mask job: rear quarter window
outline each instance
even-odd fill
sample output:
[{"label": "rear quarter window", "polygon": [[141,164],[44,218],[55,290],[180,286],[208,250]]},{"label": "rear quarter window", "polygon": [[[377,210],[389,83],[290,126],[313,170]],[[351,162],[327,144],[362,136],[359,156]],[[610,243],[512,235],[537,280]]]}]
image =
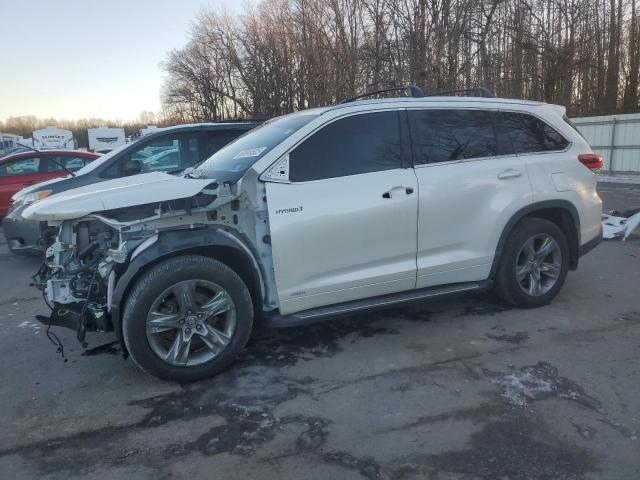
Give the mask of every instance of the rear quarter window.
[{"label": "rear quarter window", "polygon": [[563,120],[584,140],[587,141],[586,139],[578,129],[569,118],[565,115],[563,115]]},{"label": "rear quarter window", "polygon": [[495,125],[498,135],[506,135],[510,141],[514,153],[532,153],[564,150],[571,143],[566,139],[555,129],[540,119],[530,114],[517,112],[500,112]]},{"label": "rear quarter window", "polygon": [[29,157],[11,161],[0,164],[0,177],[7,176],[16,176],[34,174],[39,173],[40,167],[40,158],[36,157]]}]

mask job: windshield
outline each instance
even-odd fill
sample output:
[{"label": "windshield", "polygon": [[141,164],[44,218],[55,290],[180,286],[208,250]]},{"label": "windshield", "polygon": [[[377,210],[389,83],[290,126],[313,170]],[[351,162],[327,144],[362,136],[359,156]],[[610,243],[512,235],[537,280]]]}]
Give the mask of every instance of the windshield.
[{"label": "windshield", "polygon": [[205,177],[210,178],[237,180],[257,161],[295,132],[314,119],[320,114],[305,112],[288,115],[271,120],[237,138],[234,142],[229,144],[211,156],[201,165],[196,169],[203,172]]}]

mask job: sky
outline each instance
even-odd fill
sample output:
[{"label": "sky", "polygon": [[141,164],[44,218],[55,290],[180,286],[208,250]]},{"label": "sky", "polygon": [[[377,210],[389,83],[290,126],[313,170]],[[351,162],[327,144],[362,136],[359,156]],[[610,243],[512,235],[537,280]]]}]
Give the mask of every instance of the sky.
[{"label": "sky", "polygon": [[137,119],[143,110],[156,112],[160,110],[160,90],[163,74],[159,66],[171,49],[183,47],[188,39],[188,31],[191,23],[203,7],[239,11],[239,0],[0,0],[0,46],[0,121],[12,116],[33,115],[42,118],[54,117],[60,119],[98,118],[128,120]]}]

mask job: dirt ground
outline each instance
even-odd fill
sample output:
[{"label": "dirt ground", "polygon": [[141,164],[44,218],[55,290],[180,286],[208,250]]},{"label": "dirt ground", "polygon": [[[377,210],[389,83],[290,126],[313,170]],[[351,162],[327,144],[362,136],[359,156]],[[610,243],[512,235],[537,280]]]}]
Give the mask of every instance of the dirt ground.
[{"label": "dirt ground", "polygon": [[[640,479],[640,234],[629,241],[607,241],[581,260],[579,271],[570,273],[564,288],[552,305],[536,310],[510,310],[489,296],[478,296],[329,322],[307,328],[258,331],[238,363],[229,371],[213,379],[185,386],[159,381],[140,372],[130,360],[124,361],[109,335],[91,335],[89,349],[84,353],[71,331],[55,329],[65,347],[66,363],[46,337],[45,330],[33,317],[47,311],[39,295],[28,283],[39,261],[10,255],[4,243],[0,244],[0,398],[4,413],[0,418],[0,478],[175,479],[359,479]],[[640,205],[640,185],[601,184],[606,210]]]}]

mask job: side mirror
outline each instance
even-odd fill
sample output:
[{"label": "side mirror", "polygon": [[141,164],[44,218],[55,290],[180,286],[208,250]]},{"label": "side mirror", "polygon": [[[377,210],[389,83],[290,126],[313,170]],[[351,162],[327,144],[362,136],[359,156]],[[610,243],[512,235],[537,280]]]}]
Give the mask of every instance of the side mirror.
[{"label": "side mirror", "polygon": [[142,163],[138,160],[133,160],[129,159],[124,163],[123,170],[123,176],[129,176],[134,175],[142,173],[143,168],[142,167]]}]

